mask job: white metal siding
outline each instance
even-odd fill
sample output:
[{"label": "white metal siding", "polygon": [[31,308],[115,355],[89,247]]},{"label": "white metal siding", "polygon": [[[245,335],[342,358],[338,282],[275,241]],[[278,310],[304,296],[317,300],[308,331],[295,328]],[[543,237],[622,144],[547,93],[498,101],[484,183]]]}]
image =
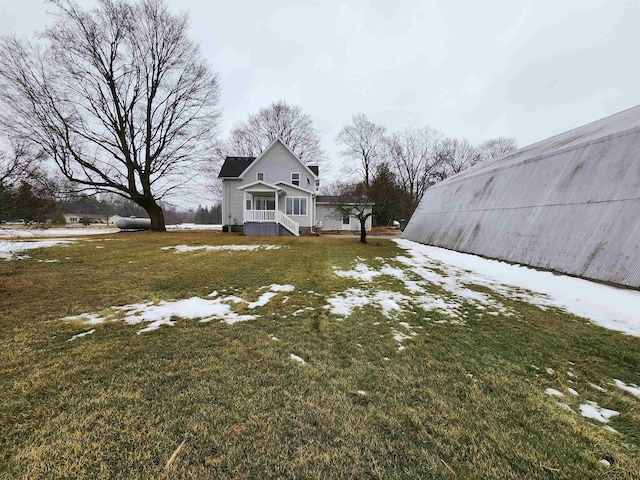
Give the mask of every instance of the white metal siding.
[{"label": "white metal siding", "polygon": [[466,171],[428,189],[403,234],[403,238],[451,249],[638,288],[640,284],[640,127],[640,106],[616,115],[552,138]]}]

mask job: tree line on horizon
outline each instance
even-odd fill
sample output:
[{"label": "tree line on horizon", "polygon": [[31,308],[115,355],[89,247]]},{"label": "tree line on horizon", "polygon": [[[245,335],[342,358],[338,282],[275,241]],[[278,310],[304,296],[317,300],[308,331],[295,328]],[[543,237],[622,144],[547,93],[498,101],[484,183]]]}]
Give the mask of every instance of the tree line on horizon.
[{"label": "tree line on horizon", "polygon": [[378,225],[384,225],[396,220],[409,219],[419,204],[428,187],[477,164],[515,150],[517,146],[515,139],[507,137],[499,137],[487,140],[475,145],[466,139],[447,137],[428,126],[389,131],[385,126],[373,123],[363,114],[353,115],[351,122],[343,127],[336,138],[338,145],[342,147],[341,154],[348,161],[342,166],[344,173],[351,175],[352,180],[340,181],[328,187],[327,191],[336,194],[368,196],[375,202],[374,217]]},{"label": "tree line on horizon", "polygon": [[[40,176],[33,176],[8,185],[0,182],[0,222],[11,222],[62,225],[66,225],[65,214],[80,215],[79,223],[89,223],[96,215],[109,216],[117,215],[123,217],[147,217],[147,212],[133,201],[119,196],[106,194],[98,195],[79,194],[61,189],[59,185],[47,178]],[[210,206],[200,204],[194,208],[180,208],[167,204],[161,204],[167,224],[193,223],[198,224],[221,224],[222,214],[220,202]]]}]

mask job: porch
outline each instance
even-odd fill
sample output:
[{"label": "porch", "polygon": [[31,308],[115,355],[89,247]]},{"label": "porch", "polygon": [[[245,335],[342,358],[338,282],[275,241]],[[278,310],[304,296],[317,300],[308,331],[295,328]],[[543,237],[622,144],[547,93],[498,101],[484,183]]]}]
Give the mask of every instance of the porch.
[{"label": "porch", "polygon": [[[256,223],[259,224],[272,224],[276,226],[282,226],[293,235],[299,236],[299,224],[283,213],[278,210],[246,210],[245,208],[243,215],[243,223],[244,225]],[[265,232],[264,235],[280,235],[280,233],[265,233],[271,231],[271,229],[265,228],[254,229],[252,231],[258,231]],[[274,231],[280,231],[280,229],[275,229]],[[257,233],[251,233],[255,235]]]},{"label": "porch", "polygon": [[298,236],[300,231],[299,223],[293,220],[279,209],[279,199],[285,193],[282,189],[274,185],[270,185],[263,182],[257,182],[242,189],[243,191],[243,230],[246,235],[261,235],[274,236],[290,234]]}]

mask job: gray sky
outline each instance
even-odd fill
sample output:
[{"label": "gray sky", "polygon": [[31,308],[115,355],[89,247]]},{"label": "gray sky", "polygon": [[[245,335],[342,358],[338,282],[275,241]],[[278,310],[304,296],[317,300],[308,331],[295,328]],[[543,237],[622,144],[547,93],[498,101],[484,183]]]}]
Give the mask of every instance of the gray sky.
[{"label": "gray sky", "polygon": [[[441,1],[400,1],[378,0],[332,1],[245,1],[215,2],[192,0],[167,0],[175,12],[190,12],[192,37],[201,43],[203,52],[222,79],[223,134],[235,123],[275,100],[282,99],[301,108],[313,118],[331,162],[320,172],[324,182],[338,175],[340,160],[334,139],[343,125],[359,112],[390,129],[428,125],[448,136],[466,138],[475,143],[493,136],[513,136],[523,146],[639,104],[640,66],[636,51],[640,43],[640,0],[631,0]],[[19,0],[0,7],[0,34],[31,35],[51,21],[41,0]]]}]

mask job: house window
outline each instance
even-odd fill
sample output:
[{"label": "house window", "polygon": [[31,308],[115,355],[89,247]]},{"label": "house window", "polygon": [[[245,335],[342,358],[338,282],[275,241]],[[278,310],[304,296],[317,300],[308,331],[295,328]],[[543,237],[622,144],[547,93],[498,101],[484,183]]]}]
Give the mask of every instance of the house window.
[{"label": "house window", "polygon": [[350,217],[346,216],[342,218],[342,224],[346,226],[350,225]]},{"label": "house window", "polygon": [[264,173],[262,172],[258,172],[257,175],[257,180],[260,181],[264,181]]},{"label": "house window", "polygon": [[286,200],[286,215],[307,215],[307,198],[303,198],[288,197]]},{"label": "house window", "polygon": [[248,199],[246,201],[246,210],[250,210],[252,209],[251,206],[251,201],[252,200]]},{"label": "house window", "polygon": [[292,173],[291,176],[291,183],[294,185],[299,186],[300,184],[300,173]]}]

